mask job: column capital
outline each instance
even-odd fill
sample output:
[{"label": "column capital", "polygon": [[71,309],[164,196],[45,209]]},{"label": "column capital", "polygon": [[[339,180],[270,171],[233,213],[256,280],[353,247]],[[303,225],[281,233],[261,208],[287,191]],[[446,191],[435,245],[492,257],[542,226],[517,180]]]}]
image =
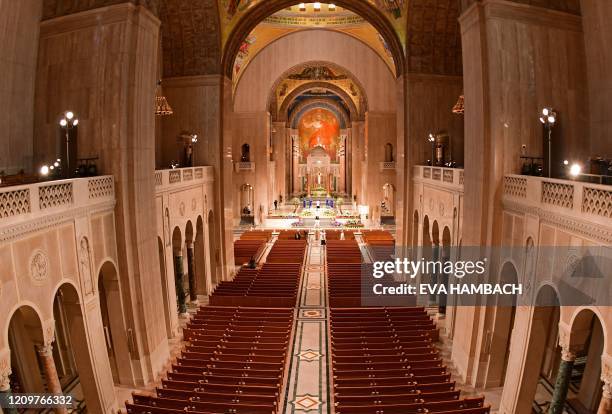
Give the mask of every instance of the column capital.
[{"label": "column capital", "polygon": [[569,362],[573,362],[576,360],[577,356],[577,351],[570,347],[563,347],[561,351],[561,357],[563,361]]},{"label": "column capital", "polygon": [[612,356],[604,355],[602,357],[601,376],[601,380],[604,384],[603,385],[603,394],[602,398],[612,399]]},{"label": "column capital", "polygon": [[10,365],[7,366],[2,363],[6,361],[0,361],[0,392],[5,392],[10,390],[10,376],[12,372]]},{"label": "column capital", "polygon": [[41,344],[36,346],[36,349],[38,353],[41,357],[52,357],[53,346],[52,343],[44,343],[46,344]]}]

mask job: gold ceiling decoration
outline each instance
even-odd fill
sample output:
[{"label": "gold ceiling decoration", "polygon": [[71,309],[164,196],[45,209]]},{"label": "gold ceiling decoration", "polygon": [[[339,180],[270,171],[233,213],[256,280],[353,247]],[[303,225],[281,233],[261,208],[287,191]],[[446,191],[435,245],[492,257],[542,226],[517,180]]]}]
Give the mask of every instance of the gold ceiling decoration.
[{"label": "gold ceiling decoration", "polygon": [[155,100],[156,107],[155,108],[155,116],[165,116],[172,115],[173,111],[166,98],[161,92],[161,80],[158,82]]},{"label": "gold ceiling decoration", "polygon": [[457,102],[454,106],[452,110],[453,113],[463,115],[464,113],[464,95],[460,95]]}]

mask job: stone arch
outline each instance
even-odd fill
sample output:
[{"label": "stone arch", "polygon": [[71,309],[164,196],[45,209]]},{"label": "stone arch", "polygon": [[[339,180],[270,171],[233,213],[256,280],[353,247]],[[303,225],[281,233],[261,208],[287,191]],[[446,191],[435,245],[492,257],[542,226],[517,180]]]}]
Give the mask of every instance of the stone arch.
[{"label": "stone arch", "polygon": [[[351,120],[363,120],[365,112],[367,109],[367,98],[364,93],[364,91],[360,89],[362,101],[359,109],[346,91],[345,91],[337,85],[324,81],[313,81],[301,85],[292,91],[282,102],[281,106],[277,109],[274,107],[276,102],[275,97],[271,96],[270,101],[270,107],[271,113],[275,114],[278,121],[287,121],[287,111],[289,107],[295,100],[298,97],[304,93],[317,88],[324,88],[330,90],[344,102],[349,110]],[[275,84],[271,91],[272,96],[277,87]],[[357,81],[351,78],[355,84]],[[281,78],[278,82],[283,82]],[[330,66],[334,66],[327,63]]]},{"label": "stone arch", "polygon": [[[285,77],[304,65],[325,65],[346,75],[355,85],[367,102],[367,109],[371,111],[395,111],[399,84],[381,57],[358,40],[347,34],[340,32],[320,30],[307,32],[301,31],[294,32],[275,41],[259,52],[244,71],[234,88],[234,112],[270,111],[271,96]],[[284,60],[272,59],[276,54],[286,51]],[[354,58],[354,53],[361,53],[360,64]],[[328,43],[328,49],[316,46],[322,42]],[[304,45],[298,49],[290,47],[297,42]]]},{"label": "stone arch", "polygon": [[321,108],[326,109],[334,113],[337,117],[341,125],[341,129],[345,129],[351,127],[351,118],[344,108],[336,102],[330,99],[309,99],[300,103],[293,109],[288,121],[289,126],[294,129],[299,129],[297,124],[305,112],[309,111],[310,109]]},{"label": "stone arch", "polygon": [[36,346],[44,344],[45,340],[40,309],[35,304],[27,302],[19,302],[12,310],[9,314],[7,326],[5,333],[4,332],[5,343],[11,351],[11,369],[13,382],[18,384],[20,392],[45,392],[43,380],[43,374],[40,370],[36,350]]},{"label": "stone arch", "polygon": [[606,355],[608,330],[599,309],[592,307],[584,307],[576,310],[573,315],[570,324],[570,335],[569,340],[571,349],[576,346],[577,355],[587,359],[577,359],[575,364],[584,364],[578,371],[583,373],[578,388],[577,398],[583,406],[587,408],[590,412],[606,412],[604,411],[598,411],[601,399],[602,356]]},{"label": "stone arch", "polygon": [[[228,78],[232,78],[232,70],[235,58],[242,43],[249,33],[263,20],[274,13],[295,4],[295,0],[280,0],[272,2],[261,2],[246,11],[242,19],[238,21],[229,35],[222,58],[222,71]],[[388,44],[396,66],[396,77],[402,75],[405,71],[405,58],[402,44],[396,32],[383,12],[372,4],[364,0],[338,0],[335,4],[352,11],[368,21],[380,34]]]},{"label": "stone arch", "polygon": [[419,240],[419,214],[418,210],[415,209],[413,215],[412,239],[413,256],[417,254],[416,249],[418,248]]},{"label": "stone arch", "polygon": [[202,215],[198,215],[196,222],[196,236],[194,245],[195,257],[196,285],[196,291],[197,295],[205,295],[209,293],[210,285],[208,278],[210,272],[207,268],[209,260],[207,260],[206,241],[204,222]]}]

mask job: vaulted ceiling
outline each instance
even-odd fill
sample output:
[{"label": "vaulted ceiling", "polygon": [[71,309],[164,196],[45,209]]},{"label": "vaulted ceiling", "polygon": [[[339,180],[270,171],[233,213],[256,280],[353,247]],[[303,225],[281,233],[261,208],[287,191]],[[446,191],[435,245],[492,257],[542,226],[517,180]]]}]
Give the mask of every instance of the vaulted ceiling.
[{"label": "vaulted ceiling", "polygon": [[[43,20],[100,7],[127,2],[147,7],[160,18],[163,58],[163,77],[212,74],[221,74],[222,50],[229,35],[248,11],[269,0],[43,0]],[[406,72],[454,75],[460,75],[462,70],[460,33],[457,19],[462,11],[479,0],[353,0],[368,3],[383,11],[389,24],[397,34],[404,49]],[[576,14],[580,14],[580,0],[512,0],[517,2]],[[284,17],[291,16],[291,11],[286,10],[277,16]],[[278,25],[278,19],[267,23]],[[346,30],[355,30],[347,26]],[[268,41],[274,41],[272,35]]]}]

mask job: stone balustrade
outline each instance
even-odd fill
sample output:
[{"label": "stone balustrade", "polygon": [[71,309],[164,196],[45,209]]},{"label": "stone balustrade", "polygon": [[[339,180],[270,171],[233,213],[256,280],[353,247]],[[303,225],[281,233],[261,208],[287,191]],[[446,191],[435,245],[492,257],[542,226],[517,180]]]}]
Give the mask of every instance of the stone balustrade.
[{"label": "stone balustrade", "polygon": [[565,219],[565,225],[583,229],[590,228],[589,236],[612,241],[612,187],[598,184],[594,184],[577,181],[518,175],[505,175],[503,186],[503,199],[505,208],[516,210],[522,210],[538,216],[555,216],[556,220]]},{"label": "stone balustrade", "polygon": [[464,170],[457,168],[450,168],[426,166],[414,166],[414,179],[417,180],[461,191],[463,190],[464,178]]},{"label": "stone balustrade", "polygon": [[161,192],[180,187],[187,187],[206,182],[212,182],[214,176],[213,167],[207,166],[197,166],[199,167],[158,170],[155,171],[155,180],[156,192]]},{"label": "stone balustrade", "polygon": [[77,210],[88,209],[93,209],[99,206],[105,206],[114,205],[115,201],[114,180],[112,176],[99,176],[87,178],[79,178],[64,180],[48,181],[31,184],[0,188],[0,234],[4,234],[7,228],[14,224],[19,224],[31,220],[49,216],[59,215],[66,216]]}]

